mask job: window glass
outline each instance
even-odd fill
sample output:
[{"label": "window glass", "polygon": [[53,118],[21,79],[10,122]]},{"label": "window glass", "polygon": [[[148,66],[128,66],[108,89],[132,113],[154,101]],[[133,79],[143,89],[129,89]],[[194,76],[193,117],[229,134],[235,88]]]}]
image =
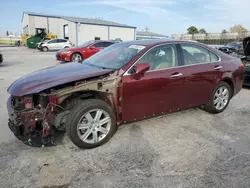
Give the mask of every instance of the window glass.
[{"label": "window glass", "polygon": [[78,46],[81,47],[86,47],[95,42],[92,40],[90,41],[85,42]]},{"label": "window glass", "polygon": [[113,44],[114,43],[108,42],[104,42],[104,47],[107,47]]},{"label": "window glass", "polygon": [[149,63],[150,65],[150,70],[158,70],[178,66],[177,53],[176,46],[171,44],[172,45],[164,45],[156,47],[147,52],[140,60],[138,63]]},{"label": "window glass", "polygon": [[68,41],[63,39],[62,39],[58,39],[59,44],[60,43],[64,43]]},{"label": "window glass", "polygon": [[112,45],[109,47],[104,49],[97,53],[93,56],[90,57],[84,61],[82,62],[91,66],[102,67],[102,68],[111,69],[118,69],[124,66],[125,65],[133,59],[139,52],[145,48],[145,46],[139,45],[133,45],[125,43],[118,43],[113,45]]},{"label": "window glass", "polygon": [[195,45],[189,44],[181,44],[181,46],[184,58],[184,65],[190,65],[195,64],[206,63],[210,62],[210,55],[208,50],[204,48]]},{"label": "window glass", "polygon": [[97,48],[104,48],[105,46],[104,42],[100,42],[93,45]]},{"label": "window glass", "polygon": [[210,51],[211,62],[218,62],[219,61],[219,57],[211,52]]},{"label": "window glass", "polygon": [[57,43],[57,39],[55,39],[48,42],[49,43]]}]

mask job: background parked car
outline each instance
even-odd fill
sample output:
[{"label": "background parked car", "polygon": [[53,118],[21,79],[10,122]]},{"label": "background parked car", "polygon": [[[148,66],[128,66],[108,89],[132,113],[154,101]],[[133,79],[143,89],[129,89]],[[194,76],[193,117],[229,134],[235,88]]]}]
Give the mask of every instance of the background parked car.
[{"label": "background parked car", "polygon": [[110,41],[105,41],[97,40],[99,41],[92,40],[90,41],[88,41],[74,48],[64,49],[57,52],[56,55],[57,60],[62,61],[68,62],[69,61],[79,61],[84,60],[96,53],[105,48],[115,43]]},{"label": "background parked car", "polygon": [[71,46],[70,42],[68,40],[64,39],[52,39],[50,40],[46,40],[40,43],[38,43],[38,49],[42,51],[46,52],[50,50],[58,50],[66,48],[70,48]]},{"label": "background parked car", "polygon": [[231,54],[244,55],[243,47],[243,43],[241,42],[232,42],[230,43],[229,43],[224,46],[217,48],[221,51],[230,55]]},{"label": "background parked car", "polygon": [[244,53],[244,57],[241,58],[242,61],[245,67],[244,76],[244,81],[243,85],[246,86],[250,86],[250,37],[248,37],[243,40]]}]

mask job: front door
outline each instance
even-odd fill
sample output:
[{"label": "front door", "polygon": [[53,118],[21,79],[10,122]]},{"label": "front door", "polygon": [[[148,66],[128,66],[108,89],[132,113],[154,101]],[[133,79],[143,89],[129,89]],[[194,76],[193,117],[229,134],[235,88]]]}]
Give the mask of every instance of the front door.
[{"label": "front door", "polygon": [[[185,94],[183,90],[183,80],[182,76],[179,72],[178,62],[179,62],[176,45],[171,44],[155,47],[149,51],[139,60],[137,64],[132,67],[128,72],[123,75],[122,80],[123,85],[122,102],[122,119],[125,121],[130,121],[143,119],[149,117],[156,115],[159,115],[165,112],[169,112],[178,110],[181,106],[182,99]],[[139,63],[150,63],[150,70],[145,73],[144,75],[139,78],[133,73]]]}]

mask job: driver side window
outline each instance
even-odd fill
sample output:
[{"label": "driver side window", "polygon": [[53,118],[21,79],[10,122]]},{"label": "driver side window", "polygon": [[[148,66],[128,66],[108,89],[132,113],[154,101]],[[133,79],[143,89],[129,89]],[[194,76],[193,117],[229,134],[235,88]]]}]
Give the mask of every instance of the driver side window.
[{"label": "driver side window", "polygon": [[148,70],[159,70],[174,67],[178,66],[177,51],[176,46],[173,44],[166,44],[168,45],[164,45],[153,48],[144,55],[137,64],[142,63],[146,63],[150,64],[150,69]]}]

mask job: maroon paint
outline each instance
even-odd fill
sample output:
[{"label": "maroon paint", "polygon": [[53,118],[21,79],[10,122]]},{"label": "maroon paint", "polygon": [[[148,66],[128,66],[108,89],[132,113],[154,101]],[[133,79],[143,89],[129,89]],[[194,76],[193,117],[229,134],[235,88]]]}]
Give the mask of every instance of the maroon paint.
[{"label": "maroon paint", "polygon": [[[241,61],[218,51],[208,47],[205,45],[192,43],[208,49],[221,57],[221,62],[176,67],[163,70],[153,71],[146,72],[144,75],[139,78],[135,75],[124,75],[122,78],[123,85],[122,104],[122,121],[130,121],[139,120],[156,115],[160,115],[162,113],[176,111],[180,109],[186,109],[192,107],[208,104],[212,94],[218,82],[225,80],[230,81],[233,85],[234,88],[233,95],[237,94],[241,90],[243,81],[243,71],[241,67]],[[170,75],[181,73],[184,75],[177,78],[171,78]],[[214,70],[218,66],[223,66],[218,70]],[[134,60],[127,68],[134,64]],[[155,46],[163,43],[153,44]],[[152,47],[151,45],[147,50]]]}]

